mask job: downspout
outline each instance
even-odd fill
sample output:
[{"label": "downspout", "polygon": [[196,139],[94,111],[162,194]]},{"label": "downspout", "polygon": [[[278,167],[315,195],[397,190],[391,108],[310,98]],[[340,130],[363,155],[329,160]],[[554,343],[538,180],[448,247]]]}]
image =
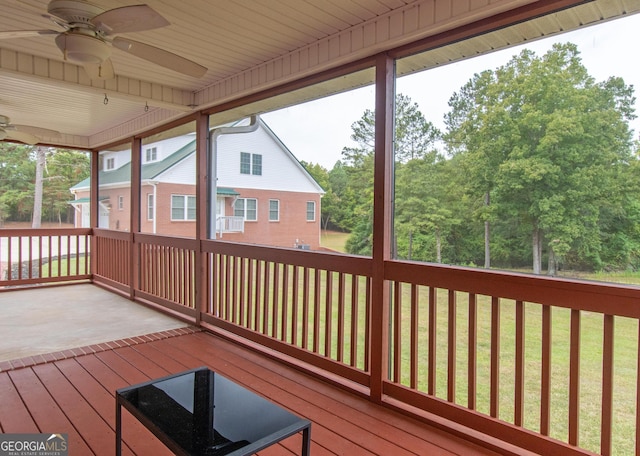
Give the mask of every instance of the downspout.
[{"label": "downspout", "polygon": [[[157,219],[157,182],[150,182],[153,188],[153,211],[152,218],[153,216],[152,224],[153,228],[152,229],[152,233],[155,234],[157,233],[157,227],[156,223]],[[147,205],[148,207],[148,203],[147,201]],[[147,210],[148,212],[148,208],[147,206]]]},{"label": "downspout", "polygon": [[217,201],[217,169],[216,165],[217,159],[217,138],[222,135],[229,134],[251,133],[257,130],[259,116],[253,114],[250,118],[250,125],[233,127],[221,127],[210,130],[209,141],[209,147],[210,149],[208,154],[209,166],[208,191],[209,204],[208,205],[210,213],[207,229],[209,239],[216,239],[216,219],[217,213],[216,209]]}]

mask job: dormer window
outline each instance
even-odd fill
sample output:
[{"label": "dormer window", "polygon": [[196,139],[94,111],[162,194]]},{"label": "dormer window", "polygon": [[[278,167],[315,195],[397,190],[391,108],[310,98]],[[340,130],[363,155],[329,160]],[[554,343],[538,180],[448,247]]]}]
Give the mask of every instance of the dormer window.
[{"label": "dormer window", "polygon": [[243,174],[262,175],[262,154],[253,154],[245,152],[240,152],[240,173]]},{"label": "dormer window", "polygon": [[104,169],[107,170],[111,170],[115,169],[115,158],[113,157],[109,158],[107,158],[104,163]]},{"label": "dormer window", "polygon": [[145,161],[148,162],[152,162],[157,161],[157,148],[155,147],[150,147],[152,148],[147,148],[145,151]]}]

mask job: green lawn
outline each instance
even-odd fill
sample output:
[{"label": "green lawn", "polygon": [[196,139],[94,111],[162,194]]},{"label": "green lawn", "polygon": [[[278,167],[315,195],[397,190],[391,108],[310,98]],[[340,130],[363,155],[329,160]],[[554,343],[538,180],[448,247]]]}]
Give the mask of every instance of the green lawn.
[{"label": "green lawn", "polygon": [[321,246],[339,252],[346,253],[345,247],[346,241],[350,234],[348,233],[333,231],[322,230],[321,235]]},{"label": "green lawn", "polygon": [[80,275],[85,274],[85,267],[86,261],[84,256],[79,257],[79,266],[78,261],[74,256],[70,259],[53,260],[50,262],[42,265],[42,278],[53,277],[58,277],[59,275],[66,276],[69,269],[71,277],[72,276],[76,275],[77,266]]}]

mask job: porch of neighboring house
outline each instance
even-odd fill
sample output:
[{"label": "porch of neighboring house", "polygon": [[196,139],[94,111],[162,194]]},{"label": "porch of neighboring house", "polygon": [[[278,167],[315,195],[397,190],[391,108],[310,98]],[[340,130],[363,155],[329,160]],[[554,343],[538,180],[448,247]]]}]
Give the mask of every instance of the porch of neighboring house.
[{"label": "porch of neighboring house", "polygon": [[[115,389],[201,366],[206,366],[290,410],[312,421],[312,455],[410,455],[489,455],[493,452],[431,426],[370,402],[366,399],[293,368],[273,358],[239,346],[231,341],[157,313],[93,285],[86,284],[0,293],[0,304],[9,305],[18,292],[25,312],[36,309],[44,302],[66,301],[68,315],[55,315],[55,324],[46,325],[46,336],[57,349],[47,353],[38,353],[42,333],[31,341],[23,337],[21,345],[32,348],[32,355],[22,351],[20,359],[0,361],[0,433],[68,433],[70,455],[109,455],[115,452]],[[123,454],[149,455],[170,454],[158,440],[129,414],[123,412]],[[73,313],[83,307],[118,307],[127,315],[140,315],[134,318],[122,318],[120,327],[112,327],[100,317],[90,321],[73,321]],[[301,435],[296,435],[259,454],[270,455],[299,454]],[[26,316],[17,313],[10,317],[3,315],[3,327],[24,325]],[[85,335],[85,344],[64,340],[69,331]],[[4,336],[0,342],[0,352],[9,341]],[[144,318],[144,324],[134,327],[138,318]]]}]

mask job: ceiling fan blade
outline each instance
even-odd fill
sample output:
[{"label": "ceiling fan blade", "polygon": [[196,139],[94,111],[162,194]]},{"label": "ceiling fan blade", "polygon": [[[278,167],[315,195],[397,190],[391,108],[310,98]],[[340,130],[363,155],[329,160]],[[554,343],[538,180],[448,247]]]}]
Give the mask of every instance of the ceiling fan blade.
[{"label": "ceiling fan blade", "polygon": [[38,36],[45,35],[58,34],[59,32],[52,30],[20,30],[16,31],[0,31],[0,39],[6,39],[25,38]]},{"label": "ceiling fan blade", "polygon": [[192,61],[170,52],[153,46],[123,38],[117,37],[113,39],[113,45],[117,48],[133,55],[177,72],[194,77],[200,78],[207,72],[207,68]]},{"label": "ceiling fan blade", "polygon": [[144,31],[171,25],[164,17],[148,6],[143,4],[122,7],[109,10],[92,18],[90,22],[108,35],[113,34]]},{"label": "ceiling fan blade", "polygon": [[26,144],[33,145],[37,144],[40,141],[37,137],[29,133],[13,130],[11,131],[6,131],[7,135],[6,139],[18,141]]},{"label": "ceiling fan blade", "polygon": [[106,80],[115,78],[115,74],[113,65],[111,59],[107,59],[100,64],[84,64],[83,67],[85,71],[91,80]]},{"label": "ceiling fan blade", "polygon": [[16,132],[33,135],[47,137],[56,137],[60,136],[60,132],[54,130],[38,127],[26,125],[11,125],[14,129],[8,134],[12,135]]}]

